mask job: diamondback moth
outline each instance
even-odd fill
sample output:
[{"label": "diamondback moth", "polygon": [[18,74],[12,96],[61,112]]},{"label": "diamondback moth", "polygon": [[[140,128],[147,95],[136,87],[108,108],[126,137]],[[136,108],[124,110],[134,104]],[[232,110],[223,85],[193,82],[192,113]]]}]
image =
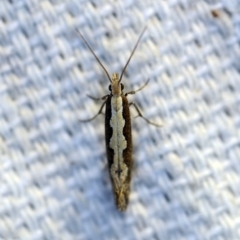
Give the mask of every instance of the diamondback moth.
[{"label": "diamondback moth", "polygon": [[147,123],[160,127],[161,125],[153,123],[144,117],[137,106],[134,102],[129,103],[127,97],[128,94],[134,94],[144,88],[148,84],[149,80],[141,87],[138,90],[125,93],[123,92],[124,86],[121,82],[124,73],[140,41],[146,29],[146,26],[142,31],[126,63],[119,78],[118,73],[113,73],[111,79],[108,72],[85,39],[82,34],[78,31],[82,39],[102,68],[105,72],[110,82],[109,89],[110,93],[100,98],[95,98],[87,95],[94,100],[102,100],[104,101],[96,115],[89,119],[79,121],[84,122],[88,122],[93,120],[102,112],[104,105],[106,105],[105,116],[105,138],[109,172],[111,180],[117,208],[121,211],[125,211],[128,205],[132,170],[133,165],[132,152],[132,144],[131,121],[129,106],[134,106],[139,116],[143,118]]}]

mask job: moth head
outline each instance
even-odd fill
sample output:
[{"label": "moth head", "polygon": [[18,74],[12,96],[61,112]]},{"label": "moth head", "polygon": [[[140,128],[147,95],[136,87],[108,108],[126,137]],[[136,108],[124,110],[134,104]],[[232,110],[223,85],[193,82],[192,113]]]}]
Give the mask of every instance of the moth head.
[{"label": "moth head", "polygon": [[112,74],[111,85],[109,85],[109,90],[111,91],[112,95],[119,96],[122,94],[122,90],[124,89],[124,86],[119,79],[119,77],[118,73],[114,73]]}]

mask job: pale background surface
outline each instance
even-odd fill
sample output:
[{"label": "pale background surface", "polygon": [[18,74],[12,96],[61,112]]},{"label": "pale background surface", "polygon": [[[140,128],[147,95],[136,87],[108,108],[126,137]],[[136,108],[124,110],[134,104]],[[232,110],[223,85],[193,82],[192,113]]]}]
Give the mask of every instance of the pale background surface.
[{"label": "pale background surface", "polygon": [[[105,239],[218,240],[240,240],[240,234],[240,0],[205,1],[197,0],[108,1],[54,0],[24,0],[6,1],[0,2],[0,155],[0,239],[69,239],[78,240]],[[99,116],[95,121],[85,124],[79,123],[77,119],[92,117],[98,110],[102,103],[96,103],[86,97],[87,93],[96,96],[102,96],[108,93],[109,81],[74,29],[80,29],[111,74],[122,69],[144,25],[148,28],[129,66],[123,81],[126,90],[138,89],[149,77],[151,82],[144,90],[129,98],[137,102],[146,117],[156,122],[164,122],[164,127],[160,129],[147,124],[141,118],[133,119],[133,131],[135,167],[129,207],[126,213],[119,213],[115,208],[106,164],[104,134],[104,116]],[[137,113],[132,109],[133,117]]]}]

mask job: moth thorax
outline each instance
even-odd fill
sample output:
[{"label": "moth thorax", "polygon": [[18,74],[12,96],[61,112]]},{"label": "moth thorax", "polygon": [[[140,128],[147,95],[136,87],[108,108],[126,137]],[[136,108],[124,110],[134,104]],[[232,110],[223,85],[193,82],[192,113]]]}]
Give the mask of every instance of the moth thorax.
[{"label": "moth thorax", "polygon": [[121,85],[119,81],[119,78],[118,73],[113,73],[112,76],[112,85],[111,83],[112,93],[114,95],[116,95],[120,96],[121,94]]}]

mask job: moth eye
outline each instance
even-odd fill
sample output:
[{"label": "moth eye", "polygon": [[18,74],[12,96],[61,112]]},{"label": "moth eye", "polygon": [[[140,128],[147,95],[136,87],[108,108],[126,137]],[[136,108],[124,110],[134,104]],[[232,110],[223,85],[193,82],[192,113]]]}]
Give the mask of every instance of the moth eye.
[{"label": "moth eye", "polygon": [[109,87],[109,91],[112,91],[112,88],[110,84]]},{"label": "moth eye", "polygon": [[124,88],[124,86],[121,82],[121,90],[125,89]]}]

